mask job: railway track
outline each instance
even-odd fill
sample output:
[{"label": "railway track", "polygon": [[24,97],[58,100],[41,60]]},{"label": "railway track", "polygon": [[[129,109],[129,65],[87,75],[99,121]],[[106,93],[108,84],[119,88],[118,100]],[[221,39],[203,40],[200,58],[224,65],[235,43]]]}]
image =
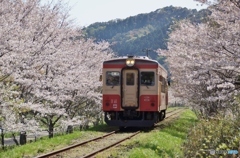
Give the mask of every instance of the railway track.
[{"label": "railway track", "polygon": [[[71,157],[80,157],[85,158],[92,157],[97,154],[117,145],[135,136],[141,132],[140,130],[128,132],[120,132],[118,129],[117,131],[113,131],[102,136],[91,139],[77,144],[72,145],[62,149],[58,150],[39,156],[35,157],[38,158],[57,158],[62,157],[60,158]],[[170,118],[184,110],[185,109],[181,109],[179,110],[174,110],[166,113],[166,119]],[[160,123],[163,122],[162,120]],[[157,126],[158,124],[154,125]]]},{"label": "railway track", "polygon": [[101,139],[102,139],[111,135],[119,131],[113,131],[111,132],[110,132],[102,136],[97,137],[83,142],[79,143],[63,148],[59,150],[54,151],[40,156],[34,157],[37,158],[45,158],[53,156],[58,154],[59,153],[67,151],[80,146],[84,145],[93,141],[95,141]]},{"label": "railway track", "polygon": [[179,113],[185,110],[185,108],[181,109],[173,110],[172,111],[166,112],[166,116],[165,119],[166,119]]},{"label": "railway track", "polygon": [[[98,153],[108,149],[138,134],[140,131],[131,132],[127,133],[123,133],[119,131],[114,131],[112,132],[111,132],[102,136],[80,143],[58,150],[52,152],[36,157],[37,158],[46,158],[65,157],[80,157],[85,158],[93,156]],[[103,139],[105,140],[103,144]],[[77,155],[73,154],[76,153]]]}]

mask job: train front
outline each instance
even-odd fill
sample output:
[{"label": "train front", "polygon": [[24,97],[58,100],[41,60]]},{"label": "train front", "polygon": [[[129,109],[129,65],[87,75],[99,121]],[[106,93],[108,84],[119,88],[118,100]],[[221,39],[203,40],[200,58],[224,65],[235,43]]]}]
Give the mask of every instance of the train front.
[{"label": "train front", "polygon": [[127,127],[148,127],[152,126],[161,119],[161,111],[164,111],[166,108],[166,99],[162,99],[161,92],[162,82],[160,83],[160,78],[162,70],[159,68],[159,64],[155,60],[151,60],[146,57],[139,58],[131,56],[124,58],[119,58],[106,61],[103,64],[102,74],[103,88],[103,92],[102,109],[104,112],[105,121],[108,125],[112,126]]}]

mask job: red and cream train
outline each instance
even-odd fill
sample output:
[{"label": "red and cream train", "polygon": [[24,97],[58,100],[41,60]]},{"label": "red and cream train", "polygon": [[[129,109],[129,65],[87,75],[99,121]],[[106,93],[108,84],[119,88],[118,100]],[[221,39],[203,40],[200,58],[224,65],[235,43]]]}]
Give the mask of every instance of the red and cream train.
[{"label": "red and cream train", "polygon": [[109,60],[103,62],[102,74],[101,79],[103,82],[102,95],[103,93],[102,102],[102,109],[104,113],[105,122],[110,126],[127,127],[149,127],[162,120],[165,118],[165,115],[168,104],[168,91],[167,76],[167,72],[156,60],[152,60],[145,56],[141,57],[131,56],[126,56],[128,57],[117,58]]}]

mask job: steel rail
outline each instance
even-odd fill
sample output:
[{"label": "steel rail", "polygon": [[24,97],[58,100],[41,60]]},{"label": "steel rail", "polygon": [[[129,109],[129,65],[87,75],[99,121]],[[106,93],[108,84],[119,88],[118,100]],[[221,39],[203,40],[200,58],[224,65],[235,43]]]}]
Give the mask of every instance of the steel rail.
[{"label": "steel rail", "polygon": [[181,111],[184,109],[187,109],[185,108],[178,108],[170,111],[166,111],[166,114],[170,114],[170,113],[174,112],[178,111],[176,112]]},{"label": "steel rail", "polygon": [[63,148],[59,150],[54,151],[46,154],[35,157],[36,158],[44,158],[52,156],[65,151],[75,148],[88,143],[96,140],[101,139],[105,137],[107,137],[119,131],[114,131],[112,132],[111,132],[102,136],[97,137],[89,140],[87,140],[83,142],[76,144]]},{"label": "steel rail", "polygon": [[186,109],[186,108],[182,109],[179,109],[171,111],[168,113],[167,114],[174,112],[174,113],[170,115],[165,117],[165,119],[170,117],[181,112],[182,111]]},{"label": "steel rail", "polygon": [[126,140],[131,138],[136,135],[140,133],[140,131],[138,131],[132,134],[133,135],[127,136],[127,137],[120,140],[112,144],[100,149],[93,152],[89,154],[82,157],[80,158],[88,158],[93,156],[108,149],[113,147],[121,143]]}]

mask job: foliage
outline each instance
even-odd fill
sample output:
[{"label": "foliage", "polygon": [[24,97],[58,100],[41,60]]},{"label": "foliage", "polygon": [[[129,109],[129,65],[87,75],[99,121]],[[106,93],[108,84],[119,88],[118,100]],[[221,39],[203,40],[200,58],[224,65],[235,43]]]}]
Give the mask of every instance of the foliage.
[{"label": "foliage", "polygon": [[209,17],[207,22],[197,25],[185,20],[178,23],[174,26],[174,30],[170,35],[168,46],[168,50],[159,50],[160,54],[165,56],[169,65],[175,91],[175,95],[184,97],[193,108],[200,111],[201,115],[208,117],[220,110],[232,110],[233,105],[236,105],[234,97],[239,94],[239,87],[236,83],[236,78],[238,78],[240,72],[239,70],[240,62],[239,57],[240,51],[239,45],[240,33],[239,35],[240,25],[239,14],[240,8],[239,3],[233,3],[236,1],[219,0],[218,3],[208,8],[212,13]]},{"label": "foliage", "polygon": [[206,10],[199,11],[195,10],[189,10],[186,8],[177,8],[170,6],[145,14],[141,14],[124,19],[118,19],[107,22],[95,23],[83,29],[87,37],[92,37],[96,39],[96,41],[106,40],[112,44],[111,47],[117,54],[121,56],[125,56],[128,54],[141,55],[145,55],[142,49],[148,48],[152,49],[150,56],[155,59],[157,58],[157,54],[153,51],[159,48],[167,49],[167,42],[169,29],[171,25],[180,20],[187,18],[197,23],[203,21],[205,16],[210,13]]},{"label": "foliage", "polygon": [[[6,131],[32,130],[36,132],[44,126],[48,129],[49,137],[53,137],[54,127],[65,128],[69,125],[82,124],[101,119],[101,115],[100,111],[101,95],[99,89],[101,83],[97,82],[101,71],[101,62],[112,57],[113,54],[108,43],[103,41],[96,43],[91,39],[85,39],[80,29],[74,27],[69,19],[68,8],[60,1],[55,3],[54,1],[44,2],[37,0],[28,1],[22,0],[11,1],[7,0],[2,0],[0,3],[1,21],[5,21],[0,26],[1,37],[0,42],[0,61],[1,79],[0,86],[5,88],[0,90],[0,103],[3,110],[1,114],[2,124]],[[6,86],[4,86],[6,79],[9,80],[11,77],[11,82]]]},{"label": "foliage", "polygon": [[[239,119],[240,121],[240,117],[239,116],[236,120],[231,118],[231,120],[229,116],[224,116],[219,114],[219,115],[213,118],[205,119],[200,120],[198,124],[192,128],[191,132],[189,133],[188,138],[184,145],[184,153],[185,157],[211,157],[214,155],[219,157],[223,156],[228,154],[223,152],[229,150],[237,150],[240,154],[240,134],[239,130],[240,124]],[[216,153],[210,153],[214,151]]]},{"label": "foliage", "polygon": [[[178,23],[173,27],[173,32],[169,35],[168,50],[159,50],[160,54],[165,56],[171,72],[171,78],[173,82],[172,86],[175,90],[175,96],[181,97],[185,100],[192,106],[200,120],[199,124],[194,127],[189,134],[188,139],[184,146],[184,157],[219,157],[225,155],[220,153],[229,150],[238,150],[240,153],[240,136],[239,129],[240,125],[239,100],[239,87],[238,82],[240,61],[239,58],[240,21],[239,16],[240,8],[239,1],[235,0],[217,0],[215,1],[204,1],[210,4],[213,2],[215,3],[208,8],[212,13],[209,17],[207,22],[197,25],[185,20]],[[217,155],[210,155],[215,153]]]}]

